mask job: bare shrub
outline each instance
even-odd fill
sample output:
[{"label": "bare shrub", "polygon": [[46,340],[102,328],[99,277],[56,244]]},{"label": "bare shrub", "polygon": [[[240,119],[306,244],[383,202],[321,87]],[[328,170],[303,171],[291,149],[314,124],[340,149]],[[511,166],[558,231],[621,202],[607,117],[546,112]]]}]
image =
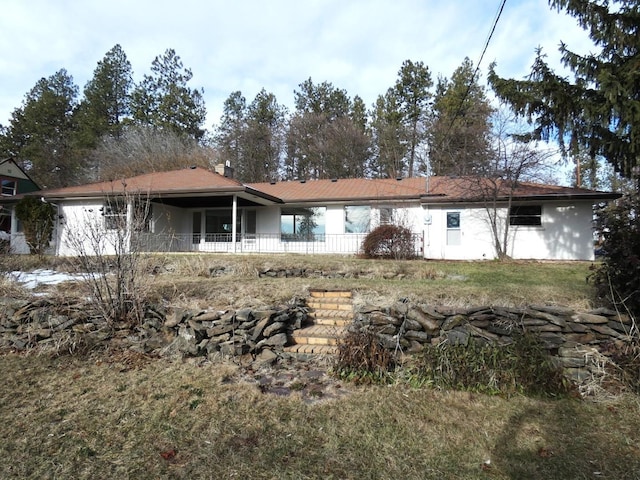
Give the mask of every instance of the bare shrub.
[{"label": "bare shrub", "polygon": [[388,378],[387,374],[395,368],[395,357],[381,342],[380,338],[371,332],[363,331],[350,332],[342,338],[338,346],[338,354],[335,365],[335,370],[340,377],[361,382],[378,382]]},{"label": "bare shrub", "polygon": [[65,243],[76,253],[74,260],[77,264],[77,268],[85,274],[85,282],[89,286],[96,305],[103,317],[109,322],[124,322],[135,324],[143,318],[146,294],[145,284],[144,280],[147,276],[145,270],[147,264],[143,259],[139,233],[145,230],[149,211],[149,199],[141,195],[129,193],[125,193],[107,198],[99,214],[91,209],[85,209],[82,219],[76,219],[79,225],[84,225],[82,230],[66,229]]},{"label": "bare shrub", "polygon": [[362,250],[365,257],[372,258],[405,259],[411,258],[415,256],[413,236],[411,230],[406,227],[397,225],[380,225],[370,232],[365,238],[362,245]]}]

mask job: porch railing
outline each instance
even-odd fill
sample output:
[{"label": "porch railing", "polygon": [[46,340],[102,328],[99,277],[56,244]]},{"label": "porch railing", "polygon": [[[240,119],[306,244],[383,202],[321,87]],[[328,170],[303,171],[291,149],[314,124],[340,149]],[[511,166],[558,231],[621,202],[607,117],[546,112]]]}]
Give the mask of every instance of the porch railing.
[{"label": "porch railing", "polygon": [[[361,250],[361,246],[366,234],[326,234],[310,236],[298,236],[275,234],[248,234],[236,236],[236,242],[232,242],[232,234],[167,234],[139,233],[137,239],[140,251],[155,252],[209,252],[232,253],[294,253],[317,254],[358,254]],[[415,232],[413,239],[415,255],[420,257],[423,253],[423,235]]]}]

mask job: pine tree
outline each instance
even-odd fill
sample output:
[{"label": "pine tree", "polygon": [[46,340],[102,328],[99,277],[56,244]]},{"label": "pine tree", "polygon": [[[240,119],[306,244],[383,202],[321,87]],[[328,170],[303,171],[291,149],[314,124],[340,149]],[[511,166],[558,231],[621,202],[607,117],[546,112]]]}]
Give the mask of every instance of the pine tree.
[{"label": "pine tree", "polygon": [[461,66],[455,70],[450,80],[446,78],[439,78],[434,99],[433,122],[429,131],[430,155],[430,171],[436,175],[471,175],[488,162],[490,154],[491,115],[493,111],[482,87],[475,76],[475,68],[469,59],[465,58]]},{"label": "pine tree", "polygon": [[192,79],[193,75],[190,69],[184,67],[180,58],[173,49],[167,49],[163,55],[155,58],[151,67],[152,75],[145,75],[142,82],[133,90],[131,108],[134,122],[143,126],[150,126],[160,129],[169,129],[179,135],[184,135],[200,141],[206,133],[202,127],[205,121],[206,113],[202,90],[192,89],[188,86],[188,82]]},{"label": "pine tree", "polygon": [[77,183],[79,167],[76,155],[72,148],[71,137],[75,129],[73,114],[77,104],[78,88],[74,83],[72,78],[64,68],[49,77],[40,79],[36,84],[25,96],[22,106],[14,110],[9,124],[0,138],[0,147],[3,157],[12,157],[43,187],[53,188]]}]

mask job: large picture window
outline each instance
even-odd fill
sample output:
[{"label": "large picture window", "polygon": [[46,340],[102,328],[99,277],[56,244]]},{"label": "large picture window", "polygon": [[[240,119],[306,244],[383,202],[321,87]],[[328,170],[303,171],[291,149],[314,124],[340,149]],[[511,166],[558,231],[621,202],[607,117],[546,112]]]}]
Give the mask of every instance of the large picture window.
[{"label": "large picture window", "polygon": [[325,217],[326,207],[316,207],[304,208],[283,208],[281,212],[281,237],[283,241],[325,241]]},{"label": "large picture window", "polygon": [[519,206],[511,206],[509,214],[509,222],[511,226],[542,226],[542,209],[541,205],[521,205]]},{"label": "large picture window", "polygon": [[345,218],[345,233],[367,233],[370,231],[371,215],[371,208],[368,206],[344,206]]}]

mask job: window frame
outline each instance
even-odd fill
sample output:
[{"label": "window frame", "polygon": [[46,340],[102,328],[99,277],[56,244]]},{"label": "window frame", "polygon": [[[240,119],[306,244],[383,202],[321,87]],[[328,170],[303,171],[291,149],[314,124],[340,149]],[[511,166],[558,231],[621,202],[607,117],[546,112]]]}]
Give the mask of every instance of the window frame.
[{"label": "window frame", "polygon": [[[16,179],[5,177],[0,177],[0,194],[3,196],[15,196],[17,193],[17,185],[18,183]],[[11,186],[11,191],[6,190]]]},{"label": "window frame", "polygon": [[102,208],[102,214],[104,221],[105,230],[110,231],[120,231],[124,230],[127,224],[128,204],[122,199],[115,198],[106,200]]},{"label": "window frame", "polygon": [[509,209],[509,226],[516,227],[542,227],[543,223],[542,220],[543,212],[543,208],[542,204],[525,204],[523,205],[512,205]]}]

